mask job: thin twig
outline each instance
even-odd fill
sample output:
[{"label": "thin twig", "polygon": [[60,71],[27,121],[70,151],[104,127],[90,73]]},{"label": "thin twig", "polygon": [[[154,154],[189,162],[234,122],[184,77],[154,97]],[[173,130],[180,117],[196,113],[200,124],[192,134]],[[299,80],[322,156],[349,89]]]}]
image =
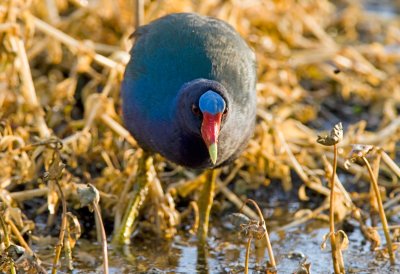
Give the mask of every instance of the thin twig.
[{"label": "thin twig", "polygon": [[30,248],[28,244],[22,236],[20,232],[17,227],[12,220],[9,220],[7,221],[11,228],[12,233],[14,234],[21,246],[25,248],[26,252],[30,253],[28,254],[33,254],[33,252],[31,248]]},{"label": "thin twig", "polygon": [[17,52],[19,59],[20,63],[19,70],[24,88],[22,88],[22,92],[27,105],[31,107],[36,114],[35,116],[37,124],[41,137],[48,138],[51,134],[49,129],[44,119],[44,113],[40,106],[39,101],[36,95],[28,59],[25,48],[23,40],[12,35],[10,38],[10,43],[13,49]]},{"label": "thin twig", "polygon": [[[90,53],[93,49],[88,46],[57,29],[43,21],[33,16],[32,15],[33,22],[36,28],[45,33],[51,37],[63,43],[73,50],[78,51]],[[102,55],[96,53],[92,53],[92,59],[101,65],[110,68],[116,68],[122,72],[123,68],[116,62]]]},{"label": "thin twig", "polygon": [[101,233],[101,240],[103,255],[103,268],[104,274],[108,274],[109,273],[108,266],[108,258],[107,241],[106,232],[105,234],[104,226],[101,215],[100,209],[98,203],[94,202],[93,203],[93,210],[94,208],[96,218],[98,221]]},{"label": "thin twig", "polygon": [[139,26],[143,25],[144,21],[144,0],[135,0],[135,28],[138,29],[139,27]]},{"label": "thin twig", "polygon": [[101,215],[101,210],[99,206],[100,197],[99,192],[93,185],[89,183],[85,186],[78,186],[77,191],[79,198],[81,206],[88,206],[90,211],[94,211],[95,217],[97,235],[98,241],[102,244],[103,260],[103,273],[108,274],[109,273],[108,264],[108,260],[107,239],[106,234],[103,223]]},{"label": "thin twig", "polygon": [[325,202],[323,204],[314,210],[309,214],[301,218],[298,218],[291,222],[287,224],[276,229],[276,231],[284,231],[290,228],[295,227],[304,223],[314,218],[321,213],[326,210],[329,209],[329,203]]},{"label": "thin twig", "polygon": [[64,237],[67,224],[67,216],[66,218],[67,208],[65,198],[61,187],[58,181],[59,180],[55,180],[55,183],[59,191],[60,196],[62,205],[62,218],[59,236],[55,251],[55,255],[53,260],[52,273],[53,274],[57,273],[57,266],[60,256],[63,245]]},{"label": "thin twig", "polygon": [[69,225],[67,225],[66,228],[66,232],[67,236],[65,237],[64,238],[64,251],[65,261],[67,265],[67,269],[70,271],[74,270],[73,269],[73,265],[72,250],[71,245],[69,240],[70,236],[70,232]]},{"label": "thin twig", "polygon": [[[374,133],[375,134],[368,135],[364,134],[359,136],[358,137],[356,141],[357,143],[362,143],[366,144],[377,145],[384,144],[388,142],[388,140],[392,139],[400,129],[400,116],[399,116],[394,119],[385,127],[379,131]],[[355,140],[349,139],[350,138],[345,138],[341,144],[344,145],[348,145],[352,143],[355,143]]]},{"label": "thin twig", "polygon": [[400,195],[397,195],[391,199],[387,201],[383,204],[384,209],[387,209],[392,206],[400,202]]},{"label": "thin twig", "polygon": [[117,122],[111,117],[107,114],[102,114],[100,118],[107,126],[115,132],[122,137],[133,147],[137,147],[137,144],[135,140],[129,132],[121,125]]},{"label": "thin twig", "polygon": [[396,175],[396,176],[400,178],[400,168],[390,157],[383,149],[378,149],[378,151],[381,156],[383,161]]},{"label": "thin twig", "polygon": [[[4,243],[6,250],[10,245],[10,238],[6,224],[4,219],[2,215],[0,215],[0,220],[1,226],[3,230],[4,238]],[[16,271],[14,262],[11,258],[10,267],[11,274],[16,274]]]},{"label": "thin twig", "polygon": [[[400,227],[400,225],[390,225],[392,226],[388,226],[389,231],[390,230],[399,229]],[[382,230],[385,228],[381,227],[371,227],[373,229],[378,230]]]},{"label": "thin twig", "polygon": [[246,247],[245,264],[245,269],[244,273],[247,274],[248,274],[248,270],[249,260],[250,250],[252,238],[252,236],[250,235],[247,242]]},{"label": "thin twig", "polygon": [[258,214],[254,212],[251,208],[244,204],[242,200],[233,192],[227,187],[221,183],[222,182],[217,181],[218,190],[233,204],[239,209],[246,215],[252,219],[257,219],[258,215]]},{"label": "thin twig", "polygon": [[330,230],[331,250],[333,263],[335,274],[339,274],[342,273],[341,270],[342,266],[337,257],[337,252],[341,252],[336,245],[335,223],[334,216],[335,211],[334,210],[335,206],[334,201],[335,193],[334,188],[335,190],[335,178],[337,166],[337,144],[334,144],[334,155],[333,164],[332,175],[330,181],[330,188],[331,186],[330,195],[330,207],[329,205],[330,211],[329,218]]},{"label": "thin twig", "polygon": [[374,189],[378,204],[379,213],[381,220],[386,240],[386,242],[389,254],[391,265],[395,265],[395,257],[393,251],[392,243],[390,234],[386,217],[383,207],[382,200],[380,194],[378,183],[373,171],[367,159],[363,156],[361,158],[365,164],[368,170],[372,184],[372,185]]},{"label": "thin twig", "polygon": [[46,187],[42,188],[35,189],[8,193],[10,194],[8,195],[14,200],[19,201],[23,201],[32,199],[36,197],[39,197],[47,195],[48,191],[48,188]]},{"label": "thin twig", "polygon": [[104,101],[108,96],[111,91],[112,84],[116,77],[117,73],[116,69],[112,69],[109,74],[107,80],[106,84],[100,96],[99,100],[95,101],[90,110],[90,112],[87,116],[86,122],[84,127],[82,131],[84,132],[89,131],[90,128],[94,120],[102,106]]},{"label": "thin twig", "polygon": [[246,200],[243,206],[248,202],[251,202],[256,209],[258,215],[259,221],[259,225],[261,225],[265,231],[264,236],[270,260],[270,266],[274,268],[276,267],[276,264],[274,255],[271,243],[269,238],[269,234],[267,229],[266,227],[266,223],[261,210],[257,203],[254,200],[250,199],[246,199]]},{"label": "thin twig", "polygon": [[280,130],[276,127],[274,127],[274,128],[281,143],[288,156],[293,169],[294,169],[306,186],[313,190],[326,196],[329,196],[330,192],[327,188],[321,185],[311,181],[309,177],[305,172],[303,168],[297,160],[290,148],[285,138]]}]

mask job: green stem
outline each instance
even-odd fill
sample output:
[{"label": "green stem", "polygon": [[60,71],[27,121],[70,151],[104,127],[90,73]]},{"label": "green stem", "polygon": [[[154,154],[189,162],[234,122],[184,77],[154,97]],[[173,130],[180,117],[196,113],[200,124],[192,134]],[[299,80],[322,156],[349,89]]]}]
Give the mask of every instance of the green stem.
[{"label": "green stem", "polygon": [[382,200],[380,194],[379,187],[377,182],[377,178],[375,177],[372,169],[368,161],[365,157],[361,157],[367,167],[377,200],[378,204],[379,213],[383,228],[385,236],[389,254],[391,265],[395,265],[395,258],[392,247],[392,243],[387,221],[385,213],[383,207]]},{"label": "green stem", "polygon": [[112,243],[116,245],[126,245],[130,243],[130,237],[133,231],[134,223],[139,213],[139,211],[148,193],[149,188],[151,181],[151,173],[153,173],[151,169],[154,169],[153,164],[153,159],[148,153],[144,152],[140,160],[139,160],[137,180],[137,188],[134,193],[133,198],[130,202],[126,210],[121,224],[113,238]]},{"label": "green stem", "polygon": [[208,232],[209,221],[209,217],[213,201],[216,181],[217,173],[218,173],[215,169],[207,172],[208,174],[207,179],[203,186],[198,202],[199,212],[199,226],[197,236],[200,243],[203,244],[205,243],[207,238]]}]

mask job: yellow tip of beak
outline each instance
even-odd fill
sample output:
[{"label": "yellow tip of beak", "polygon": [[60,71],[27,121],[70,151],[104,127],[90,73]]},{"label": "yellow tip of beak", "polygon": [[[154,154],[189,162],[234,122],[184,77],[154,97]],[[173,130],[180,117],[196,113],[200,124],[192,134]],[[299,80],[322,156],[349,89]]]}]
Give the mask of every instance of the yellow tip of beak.
[{"label": "yellow tip of beak", "polygon": [[209,151],[210,158],[213,164],[215,165],[217,160],[217,145],[218,144],[214,143],[210,145],[208,149]]}]

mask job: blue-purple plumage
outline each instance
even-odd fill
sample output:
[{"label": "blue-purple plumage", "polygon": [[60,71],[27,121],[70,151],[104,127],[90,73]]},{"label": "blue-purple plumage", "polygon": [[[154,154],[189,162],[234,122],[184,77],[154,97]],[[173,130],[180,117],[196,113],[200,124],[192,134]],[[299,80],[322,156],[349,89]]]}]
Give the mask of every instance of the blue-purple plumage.
[{"label": "blue-purple plumage", "polygon": [[[168,15],[140,28],[135,34],[135,43],[131,51],[131,59],[127,66],[122,86],[123,115],[126,127],[144,149],[159,153],[175,163],[192,168],[207,168],[222,165],[234,159],[244,148],[252,134],[255,122],[256,100],[255,85],[256,81],[255,55],[231,26],[221,20],[188,13]],[[213,164],[201,134],[202,115],[193,112],[193,108],[199,107],[199,96],[210,90],[216,92],[225,100],[226,110],[222,119],[218,140],[218,161]]]}]

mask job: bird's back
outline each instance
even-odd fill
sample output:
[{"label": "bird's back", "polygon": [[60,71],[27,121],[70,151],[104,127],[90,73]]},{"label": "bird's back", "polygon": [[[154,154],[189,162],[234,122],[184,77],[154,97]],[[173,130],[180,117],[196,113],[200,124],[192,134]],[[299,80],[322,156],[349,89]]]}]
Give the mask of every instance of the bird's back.
[{"label": "bird's back", "polygon": [[[244,104],[246,109],[241,111],[247,115],[254,116],[255,106],[255,85],[256,79],[254,54],[231,26],[221,20],[187,13],[179,13],[166,16],[138,29],[134,35],[136,40],[131,52],[131,59],[127,67],[122,87],[122,94],[124,118],[128,128],[139,143],[143,147],[165,155],[164,147],[167,140],[177,129],[173,127],[175,117],[174,116],[177,100],[177,95],[182,86],[186,83],[199,78],[214,80],[222,84],[229,92],[236,103]],[[163,137],[164,141],[159,141]]]}]

